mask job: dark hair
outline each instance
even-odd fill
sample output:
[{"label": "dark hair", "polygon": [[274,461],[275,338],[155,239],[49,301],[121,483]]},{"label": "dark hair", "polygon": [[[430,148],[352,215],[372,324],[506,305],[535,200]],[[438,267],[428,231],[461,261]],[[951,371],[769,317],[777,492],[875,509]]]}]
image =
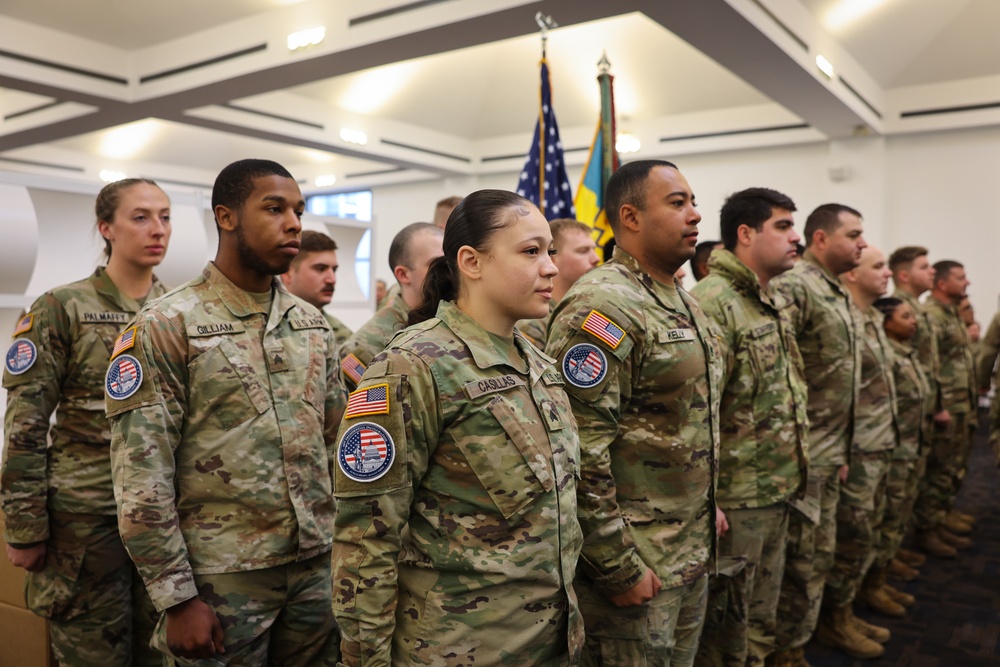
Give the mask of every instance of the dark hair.
[{"label": "dark hair", "polygon": [[292,261],[292,266],[297,266],[311,253],[335,251],[339,248],[334,239],[324,233],[311,230],[306,230],[302,232],[300,244],[299,253]]},{"label": "dark hair", "polygon": [[458,296],[459,284],[459,272],[457,266],[457,252],[465,245],[485,253],[489,240],[495,232],[514,223],[517,216],[529,215],[531,203],[523,197],[512,192],[500,190],[479,190],[465,197],[452,212],[448,219],[443,238],[443,256],[437,258],[431,262],[423,283],[421,303],[410,311],[408,321],[410,325],[418,323],[434,317],[440,301],[452,301]]},{"label": "dark hair", "polygon": [[693,275],[696,281],[701,281],[707,274],[707,270],[702,272],[702,266],[706,266],[712,252],[721,241],[711,240],[709,241],[704,241],[698,244],[695,249],[695,255],[691,258],[690,263]]},{"label": "dark hair", "polygon": [[897,308],[904,303],[902,300],[892,297],[883,297],[876,300],[872,305],[883,314],[887,320],[891,317]]},{"label": "dark hair", "polygon": [[607,218],[613,233],[618,234],[620,219],[620,207],[627,204],[643,211],[646,204],[645,185],[649,174],[654,168],[661,167],[677,168],[675,164],[662,160],[640,160],[624,164],[612,174],[605,187],[604,205]]},{"label": "dark hair", "polygon": [[772,216],[774,209],[782,209],[793,212],[797,209],[790,197],[773,189],[754,187],[734,193],[725,201],[720,212],[720,231],[724,248],[732,252],[736,247],[738,239],[738,228],[744,225],[761,232],[764,222]]},{"label": "dark hair", "polygon": [[215,181],[212,194],[212,210],[221,205],[233,210],[240,210],[254,189],[254,181],[258,178],[270,176],[279,176],[294,180],[290,173],[281,165],[273,161],[260,159],[245,159],[231,163],[220,172]]},{"label": "dark hair", "polygon": [[861,213],[850,207],[840,204],[830,203],[821,205],[811,212],[806,221],[804,230],[805,240],[807,249],[812,245],[815,232],[822,230],[827,233],[831,233],[841,226],[840,213],[848,213],[861,218]]},{"label": "dark hair", "polygon": [[[112,223],[116,212],[121,202],[121,197],[124,192],[134,186],[141,184],[148,184],[160,188],[154,180],[143,178],[127,178],[109,183],[103,187],[97,196],[95,203],[96,223],[105,222]],[[111,260],[112,246],[108,239],[104,238],[105,247],[104,252],[105,261]]]},{"label": "dark hair", "polygon": [[888,260],[888,266],[894,275],[901,270],[908,270],[917,258],[928,255],[928,249],[921,246],[904,246],[894,251],[890,256]]},{"label": "dark hair", "polygon": [[935,272],[934,279],[934,286],[936,287],[939,282],[947,279],[951,271],[956,268],[964,268],[964,265],[954,260],[942,260],[935,263],[933,266]]},{"label": "dark hair", "polygon": [[391,243],[388,255],[388,261],[392,272],[399,265],[410,267],[412,256],[411,242],[418,233],[426,231],[439,235],[443,234],[443,230],[434,224],[423,222],[415,222],[406,226],[396,234]]},{"label": "dark hair", "polygon": [[796,243],[796,252],[797,256],[801,258],[804,254],[806,248],[805,247],[802,243]]}]

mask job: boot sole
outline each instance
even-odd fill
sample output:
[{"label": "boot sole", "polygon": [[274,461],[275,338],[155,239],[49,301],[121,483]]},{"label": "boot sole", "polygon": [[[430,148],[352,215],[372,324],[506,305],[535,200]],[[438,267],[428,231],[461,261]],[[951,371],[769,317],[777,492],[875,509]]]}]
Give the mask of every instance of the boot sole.
[{"label": "boot sole", "polygon": [[855,659],[871,659],[881,657],[885,652],[884,646],[873,640],[869,640],[881,649],[878,653],[864,653],[849,650],[835,641],[829,641],[821,637],[817,634],[815,638],[818,643],[826,648],[830,648],[835,649]]}]

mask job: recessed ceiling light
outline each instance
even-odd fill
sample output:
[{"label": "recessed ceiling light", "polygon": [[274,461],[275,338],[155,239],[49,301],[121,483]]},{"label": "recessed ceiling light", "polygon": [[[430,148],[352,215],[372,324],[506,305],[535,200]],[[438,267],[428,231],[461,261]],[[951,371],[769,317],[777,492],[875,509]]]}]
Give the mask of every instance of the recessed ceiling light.
[{"label": "recessed ceiling light", "polygon": [[815,61],[818,68],[821,72],[829,78],[833,78],[834,70],[833,65],[822,55],[817,55]]},{"label": "recessed ceiling light", "polygon": [[343,141],[359,145],[366,145],[368,140],[366,133],[364,131],[347,128],[340,128],[340,137]]},{"label": "recessed ceiling light", "polygon": [[337,180],[335,175],[322,175],[315,178],[315,186],[323,188],[333,186]]},{"label": "recessed ceiling light", "polygon": [[110,183],[125,179],[127,176],[125,173],[118,171],[107,169],[99,171],[99,177],[103,182]]},{"label": "recessed ceiling light", "polygon": [[628,131],[617,134],[615,146],[618,153],[634,153],[639,151],[641,147],[641,143],[638,137]]},{"label": "recessed ceiling light", "polygon": [[300,49],[319,44],[325,39],[325,34],[326,30],[324,26],[320,26],[288,34],[287,39],[287,46],[290,51],[294,51]]}]

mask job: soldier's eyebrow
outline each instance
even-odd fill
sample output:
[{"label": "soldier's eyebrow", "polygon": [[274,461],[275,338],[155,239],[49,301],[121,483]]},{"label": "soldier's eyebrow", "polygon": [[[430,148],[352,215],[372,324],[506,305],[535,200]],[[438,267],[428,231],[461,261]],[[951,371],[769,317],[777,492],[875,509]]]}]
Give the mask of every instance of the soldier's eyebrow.
[{"label": "soldier's eyebrow", "polygon": [[[289,200],[282,196],[275,194],[270,195],[266,195],[262,198],[262,202],[272,201],[284,204],[288,203]],[[298,207],[302,207],[306,204],[303,199],[301,199],[294,206]]]}]

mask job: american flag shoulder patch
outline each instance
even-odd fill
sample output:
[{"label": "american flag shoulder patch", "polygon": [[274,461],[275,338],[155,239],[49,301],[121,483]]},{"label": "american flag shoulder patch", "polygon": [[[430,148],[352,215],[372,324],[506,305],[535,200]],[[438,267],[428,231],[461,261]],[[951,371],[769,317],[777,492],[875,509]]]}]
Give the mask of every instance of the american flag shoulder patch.
[{"label": "american flag shoulder patch", "polygon": [[112,360],[121,353],[133,347],[135,343],[136,333],[136,327],[133,326],[122,332],[116,340],[111,355]]},{"label": "american flag shoulder patch", "polygon": [[17,323],[14,332],[11,336],[15,337],[32,329],[34,314],[30,313],[23,316]]},{"label": "american flag shoulder patch", "polygon": [[363,416],[389,413],[389,384],[380,384],[354,391],[349,394],[344,420]]},{"label": "american flag shoulder patch", "polygon": [[603,314],[596,310],[592,310],[588,315],[582,324],[581,329],[592,335],[611,347],[611,349],[616,349],[626,335],[624,329],[609,318]]},{"label": "american flag shoulder patch", "polygon": [[340,363],[340,367],[345,376],[352,380],[355,384],[359,383],[364,373],[367,369],[365,365],[352,353],[343,358]]}]

